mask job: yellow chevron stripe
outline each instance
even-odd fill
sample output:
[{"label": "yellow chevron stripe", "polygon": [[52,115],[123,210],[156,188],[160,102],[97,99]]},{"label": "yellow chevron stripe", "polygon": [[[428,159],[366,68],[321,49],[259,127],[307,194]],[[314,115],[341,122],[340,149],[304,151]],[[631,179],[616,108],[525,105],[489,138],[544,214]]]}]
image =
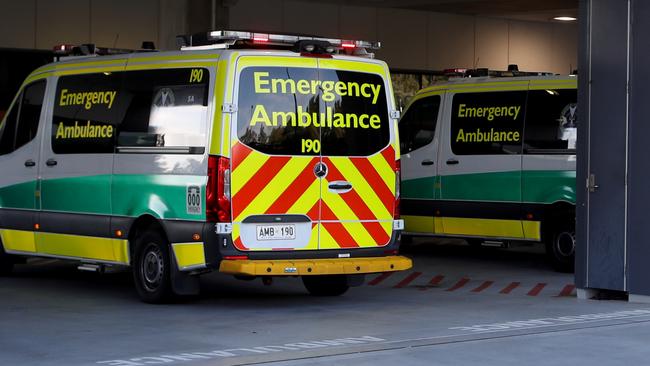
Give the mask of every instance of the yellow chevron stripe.
[{"label": "yellow chevron stripe", "polygon": [[361,222],[346,222],[342,224],[354,239],[359,245],[359,247],[373,247],[377,246],[376,241],[370,234],[366,229]]},{"label": "yellow chevron stripe", "polygon": [[337,242],[325,228],[322,224],[318,225],[320,232],[320,240],[319,249],[340,249],[340,247]]},{"label": "yellow chevron stripe", "polygon": [[321,186],[321,180],[316,179],[309,187],[305,192],[289,209],[287,213],[302,214],[308,213],[317,202],[320,198]]},{"label": "yellow chevron stripe", "polygon": [[274,177],[270,182],[259,182],[262,189],[259,193],[239,215],[235,221],[240,221],[244,218],[252,214],[261,214],[267,211],[280,194],[293,182],[312,159],[311,157],[302,158],[296,157],[290,159]]},{"label": "yellow chevron stripe", "polygon": [[337,168],[352,185],[355,192],[357,192],[375,216],[379,220],[392,218],[392,213],[388,211],[374,190],[368,183],[366,179],[348,158],[338,158],[334,161]]},{"label": "yellow chevron stripe", "polygon": [[333,193],[329,192],[327,187],[324,185],[322,192],[322,197],[323,201],[331,210],[339,220],[360,220],[356,214],[348,205],[343,199],[340,194]]},{"label": "yellow chevron stripe", "polygon": [[240,164],[232,174],[232,196],[234,197],[239,190],[252,178],[269,158],[269,156],[253,151]]},{"label": "yellow chevron stripe", "polygon": [[382,179],[387,186],[394,195],[395,192],[395,173],[389,164],[384,157],[380,154],[376,154],[368,158],[373,167],[375,168]]}]

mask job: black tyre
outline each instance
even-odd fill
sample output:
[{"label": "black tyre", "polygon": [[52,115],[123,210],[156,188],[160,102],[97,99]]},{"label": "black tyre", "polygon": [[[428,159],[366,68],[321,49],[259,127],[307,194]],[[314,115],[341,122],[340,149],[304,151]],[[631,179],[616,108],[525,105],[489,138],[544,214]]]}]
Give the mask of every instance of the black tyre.
[{"label": "black tyre", "polygon": [[349,288],[347,277],[346,275],[325,275],[321,276],[302,276],[303,283],[305,287],[312,296],[338,296],[344,294]]},{"label": "black tyre", "polygon": [[170,264],[169,244],[165,238],[158,232],[154,230],[149,230],[142,233],[136,240],[135,254],[133,264],[133,273],[135,286],[139,296],[143,302],[150,303],[164,303],[170,300],[173,296],[171,285],[170,276],[171,269]]},{"label": "black tyre", "polygon": [[559,272],[570,273],[574,272],[575,262],[575,219],[571,218],[560,222],[555,222],[549,229],[546,234],[546,252],[549,259],[555,270]]},{"label": "black tyre", "polygon": [[14,264],[15,264],[13,258],[12,258],[8,255],[0,248],[0,276],[7,276],[11,274],[13,270]]},{"label": "black tyre", "polygon": [[413,236],[409,235],[402,234],[400,237],[400,245],[403,246],[407,246],[412,244],[413,242]]}]

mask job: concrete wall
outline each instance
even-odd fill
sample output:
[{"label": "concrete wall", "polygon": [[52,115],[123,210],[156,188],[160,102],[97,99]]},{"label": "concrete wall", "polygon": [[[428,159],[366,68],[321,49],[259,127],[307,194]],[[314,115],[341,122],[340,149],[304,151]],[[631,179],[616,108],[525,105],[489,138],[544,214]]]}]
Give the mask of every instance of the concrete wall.
[{"label": "concrete wall", "polygon": [[432,70],[454,67],[486,67],[494,69],[505,69],[509,63],[519,64],[521,70],[548,71],[565,74],[577,68],[578,28],[576,24],[528,22],[404,10],[301,2],[286,0],[238,0],[230,9],[230,28],[301,32],[337,37],[381,40],[383,47],[376,55],[386,61],[394,68]]},{"label": "concrete wall", "polygon": [[175,48],[175,35],[184,33],[186,28],[186,2],[171,0],[56,0],[7,0],[0,2],[0,47],[51,49],[54,45],[64,43],[75,44],[92,42],[102,46],[129,48],[139,48],[142,41],[154,41],[159,48]]},{"label": "concrete wall", "polygon": [[[230,29],[247,29],[309,33],[333,37],[381,40],[383,47],[376,56],[387,61],[393,68],[435,70],[453,67],[484,67],[504,70],[509,63],[517,63],[521,70],[551,71],[558,73],[567,73],[577,66],[577,24],[540,23],[391,9],[284,0],[217,0],[217,24],[229,24]],[[153,40],[162,50],[175,48],[174,36],[211,23],[210,1],[204,0],[20,0],[0,1],[0,47],[42,48],[47,49],[58,43],[74,43],[93,42],[99,45],[132,48],[139,47],[142,40]]]}]

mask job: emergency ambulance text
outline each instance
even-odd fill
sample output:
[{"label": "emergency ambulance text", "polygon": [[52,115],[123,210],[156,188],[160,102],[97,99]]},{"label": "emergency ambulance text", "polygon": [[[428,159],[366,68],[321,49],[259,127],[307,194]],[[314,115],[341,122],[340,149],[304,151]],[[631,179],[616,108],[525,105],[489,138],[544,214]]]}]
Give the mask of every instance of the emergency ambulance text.
[{"label": "emergency ambulance text", "polygon": [[505,117],[512,118],[512,120],[517,120],[521,107],[522,106],[509,106],[487,107],[467,107],[466,104],[460,104],[458,110],[458,118],[485,118],[489,121],[493,121],[495,117]]},{"label": "emergency ambulance text", "polygon": [[107,105],[108,110],[111,108],[116,96],[117,91],[109,91],[77,92],[69,92],[68,89],[62,89],[59,102],[59,106],[64,106],[83,105],[87,111],[96,105]]}]

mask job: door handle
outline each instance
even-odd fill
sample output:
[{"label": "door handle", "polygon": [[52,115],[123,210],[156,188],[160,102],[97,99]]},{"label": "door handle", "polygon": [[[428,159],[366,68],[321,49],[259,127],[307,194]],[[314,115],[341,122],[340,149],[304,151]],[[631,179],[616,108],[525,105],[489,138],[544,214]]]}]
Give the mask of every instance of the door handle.
[{"label": "door handle", "polygon": [[32,160],[30,159],[26,161],[25,161],[24,165],[26,166],[24,167],[33,167],[37,164]]},{"label": "door handle", "polygon": [[56,160],[52,159],[48,159],[46,162],[46,165],[50,167],[56,166],[58,164]]},{"label": "door handle", "polygon": [[447,165],[455,165],[459,164],[459,161],[455,159],[451,158],[453,159],[448,159],[446,162]]},{"label": "door handle", "polygon": [[431,160],[427,159],[421,162],[421,165],[425,166],[429,166],[434,164],[435,163]]},{"label": "door handle", "polygon": [[349,182],[345,181],[334,181],[329,184],[328,187],[331,191],[337,191],[334,193],[345,193],[351,190],[352,186]]}]

